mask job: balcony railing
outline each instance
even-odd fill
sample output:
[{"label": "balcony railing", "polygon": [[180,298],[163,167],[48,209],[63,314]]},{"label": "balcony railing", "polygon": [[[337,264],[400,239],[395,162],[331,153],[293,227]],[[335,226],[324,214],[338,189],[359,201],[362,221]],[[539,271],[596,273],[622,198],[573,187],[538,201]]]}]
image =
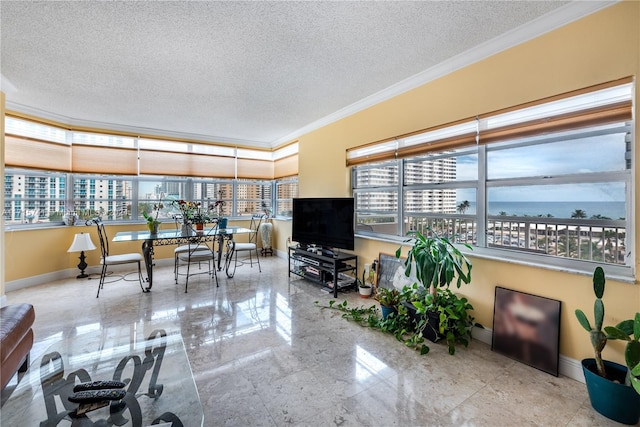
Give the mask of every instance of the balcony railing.
[{"label": "balcony railing", "polygon": [[[434,217],[409,217],[405,223],[404,232],[416,230],[424,234],[432,230],[457,243],[465,243],[475,246],[482,245],[486,247],[541,254],[555,257],[607,263],[618,265],[626,265],[627,258],[626,231],[626,224],[624,220],[544,218],[540,217],[489,216],[484,239],[478,239],[478,227],[475,218],[441,216]],[[377,223],[371,221],[366,223],[367,230],[374,233],[394,234],[393,230],[397,230],[397,223]]]}]

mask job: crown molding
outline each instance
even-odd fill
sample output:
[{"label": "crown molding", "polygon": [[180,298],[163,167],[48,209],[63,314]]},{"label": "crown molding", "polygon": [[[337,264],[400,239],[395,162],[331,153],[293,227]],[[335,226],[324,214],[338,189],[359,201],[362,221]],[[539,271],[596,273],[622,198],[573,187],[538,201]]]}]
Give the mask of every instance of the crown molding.
[{"label": "crown molding", "polygon": [[303,135],[335,122],[442,77],[508,49],[528,41],[613,5],[619,2],[619,0],[611,1],[574,1],[525,24],[457,55],[428,69],[392,85],[378,92],[311,123],[273,142],[273,146],[298,138]]}]

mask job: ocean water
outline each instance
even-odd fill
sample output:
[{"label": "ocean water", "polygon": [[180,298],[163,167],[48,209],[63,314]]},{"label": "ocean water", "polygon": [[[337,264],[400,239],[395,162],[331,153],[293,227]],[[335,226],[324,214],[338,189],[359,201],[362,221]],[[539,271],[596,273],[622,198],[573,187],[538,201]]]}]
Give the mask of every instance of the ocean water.
[{"label": "ocean water", "polygon": [[[625,202],[489,202],[488,207],[489,215],[498,215],[502,212],[506,212],[507,216],[541,216],[545,217],[549,214],[556,218],[571,218],[572,213],[579,209],[585,213],[587,219],[595,215],[616,219],[626,218]],[[471,203],[468,212],[475,212],[475,203]]]}]

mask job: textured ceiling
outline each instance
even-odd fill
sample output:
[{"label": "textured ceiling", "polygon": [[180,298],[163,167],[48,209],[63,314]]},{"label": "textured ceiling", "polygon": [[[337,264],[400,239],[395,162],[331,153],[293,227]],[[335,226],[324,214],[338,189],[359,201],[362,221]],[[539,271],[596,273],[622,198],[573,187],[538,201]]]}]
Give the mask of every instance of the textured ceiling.
[{"label": "textured ceiling", "polygon": [[303,132],[344,112],[363,107],[416,85],[417,77],[428,80],[428,70],[465,65],[461,57],[476,60],[558,26],[608,4],[601,2],[585,8],[584,2],[549,1],[387,2],[16,2],[0,1],[1,46],[0,69],[9,109],[60,120],[65,123],[257,146],[272,147],[299,136]]}]

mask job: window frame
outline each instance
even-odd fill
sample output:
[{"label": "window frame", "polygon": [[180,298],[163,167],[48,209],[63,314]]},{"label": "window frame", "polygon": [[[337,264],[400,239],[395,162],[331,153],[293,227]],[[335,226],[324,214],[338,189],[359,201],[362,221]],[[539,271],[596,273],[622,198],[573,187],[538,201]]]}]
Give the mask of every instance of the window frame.
[{"label": "window frame", "polygon": [[[401,178],[406,172],[406,165],[427,158],[435,159],[448,156],[451,151],[465,151],[465,145],[452,146],[438,141],[423,146],[423,151],[402,158],[396,145],[395,160],[388,160],[393,154],[391,144],[393,138],[352,148],[347,150],[347,162],[351,167],[352,193],[356,198],[360,195],[384,190],[393,191],[398,200],[397,234],[386,234],[358,229],[356,223],[356,236],[400,243],[406,239],[403,226],[416,218],[425,218],[425,223],[433,219],[452,220],[454,230],[456,222],[473,221],[472,235],[476,238],[471,253],[461,244],[459,248],[471,255],[579,272],[591,272],[596,264],[605,266],[612,277],[628,280],[635,277],[635,214],[634,209],[635,169],[634,124],[631,107],[635,84],[629,79],[620,79],[624,83],[613,82],[582,90],[549,99],[550,119],[544,117],[545,100],[536,101],[526,105],[478,116],[476,144],[468,150],[477,150],[477,180],[458,180],[407,184],[403,178],[398,185],[380,186],[358,185],[358,173],[385,164],[396,164]],[[568,246],[561,253],[559,239],[554,245],[558,255],[546,248],[544,254],[528,250],[530,242],[520,243],[514,248],[495,246],[489,240],[488,228],[502,219],[487,212],[491,188],[552,185],[616,183],[624,194],[625,219],[575,219],[555,218],[556,232],[560,226],[564,227],[568,245],[573,234],[577,250],[568,256]],[[624,141],[615,141],[626,144],[624,164],[619,164],[612,169],[593,172],[572,168],[571,172],[536,176],[525,173],[521,176],[489,178],[488,159],[492,152],[520,147],[539,146],[556,142],[576,140],[618,134],[624,134]],[[473,189],[475,185],[476,191],[476,214],[457,213],[411,212],[406,207],[407,194],[414,190],[429,190],[453,188]],[[517,117],[520,111],[527,113],[534,111],[539,116],[529,116],[525,122],[494,126],[490,121],[497,117]],[[539,231],[538,223],[553,222],[550,218],[524,217],[507,217],[514,222],[521,222]],[[614,249],[607,252],[603,246],[594,247],[597,243],[604,244],[608,232],[616,235]],[[570,105],[574,110],[555,117],[553,111],[559,105]],[[580,259],[583,244],[588,248],[589,260]],[[542,234],[537,231],[535,235],[525,233],[525,237],[535,239]],[[387,157],[376,155],[378,148],[387,152]],[[482,140],[483,132],[490,134],[489,142]],[[593,97],[593,105],[582,101]],[[372,212],[357,209],[355,214]],[[581,226],[588,226],[588,230],[580,230]],[[573,96],[583,104],[575,103]],[[447,125],[435,127],[441,130]],[[535,240],[533,246],[540,248]]]}]

